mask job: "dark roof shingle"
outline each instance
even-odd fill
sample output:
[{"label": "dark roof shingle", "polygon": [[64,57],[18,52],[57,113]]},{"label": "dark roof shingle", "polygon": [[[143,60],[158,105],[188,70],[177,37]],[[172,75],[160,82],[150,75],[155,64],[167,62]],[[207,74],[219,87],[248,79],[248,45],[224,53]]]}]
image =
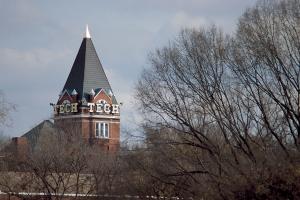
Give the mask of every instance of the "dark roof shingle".
[{"label": "dark roof shingle", "polygon": [[101,88],[112,91],[106,75],[103,68],[91,39],[92,38],[84,38],[82,42],[77,55],[74,62],[70,73],[64,86],[63,90],[71,91],[75,88],[78,93],[80,99],[86,98],[88,94],[92,89],[96,90]]}]

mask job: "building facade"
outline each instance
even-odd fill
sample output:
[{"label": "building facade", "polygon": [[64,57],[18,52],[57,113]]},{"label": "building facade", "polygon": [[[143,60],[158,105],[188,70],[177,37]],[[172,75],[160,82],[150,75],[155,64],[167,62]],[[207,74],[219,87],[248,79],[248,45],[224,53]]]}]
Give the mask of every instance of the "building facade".
[{"label": "building facade", "polygon": [[25,158],[28,152],[32,152],[35,146],[38,142],[40,136],[44,134],[51,134],[55,131],[59,130],[71,135],[78,134],[88,143],[92,145],[97,145],[107,151],[117,151],[120,145],[120,108],[103,68],[92,41],[88,28],[86,26],[86,31],[78,52],[68,77],[56,103],[49,104],[53,107],[53,120],[45,120],[35,127],[20,137],[13,138],[11,144],[7,147],[5,152],[15,155],[21,158]]},{"label": "building facade", "polygon": [[98,144],[107,150],[114,151],[119,148],[120,140],[120,108],[103,68],[93,44],[88,28],[86,26],[86,32],[68,77],[56,104],[52,104],[54,112],[54,124],[68,132],[77,132],[81,134],[83,138],[91,144]]}]

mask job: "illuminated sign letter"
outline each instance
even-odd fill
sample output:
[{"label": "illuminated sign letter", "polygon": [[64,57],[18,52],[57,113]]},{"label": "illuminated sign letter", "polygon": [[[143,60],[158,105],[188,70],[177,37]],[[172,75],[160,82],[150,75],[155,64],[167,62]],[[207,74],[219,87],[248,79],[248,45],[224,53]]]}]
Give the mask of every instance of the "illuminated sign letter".
[{"label": "illuminated sign letter", "polygon": [[113,104],[112,107],[112,113],[114,114],[118,114],[119,112],[119,105],[115,104]]},{"label": "illuminated sign letter", "polygon": [[53,105],[53,108],[54,114],[58,114],[57,105]]},{"label": "illuminated sign letter", "polygon": [[94,112],[94,105],[96,104],[92,103],[88,103],[89,109],[90,107],[89,112]]},{"label": "illuminated sign letter", "polygon": [[110,105],[109,104],[105,104],[104,107],[104,112],[108,114],[110,113]]},{"label": "illuminated sign letter", "polygon": [[78,112],[77,107],[78,103],[72,103],[71,106],[71,112]]},{"label": "illuminated sign letter", "polygon": [[99,103],[97,103],[96,106],[96,112],[98,113],[102,113],[103,111],[103,104]]},{"label": "illuminated sign letter", "polygon": [[70,106],[72,105],[68,104],[65,104],[65,112],[68,113],[70,112]]},{"label": "illuminated sign letter", "polygon": [[64,105],[62,104],[60,105],[59,106],[59,113],[64,113]]}]

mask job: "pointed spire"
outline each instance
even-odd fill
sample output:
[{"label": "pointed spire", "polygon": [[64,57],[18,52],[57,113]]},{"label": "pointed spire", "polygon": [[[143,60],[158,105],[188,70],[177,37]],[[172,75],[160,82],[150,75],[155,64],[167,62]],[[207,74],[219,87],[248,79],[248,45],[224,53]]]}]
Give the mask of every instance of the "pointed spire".
[{"label": "pointed spire", "polygon": [[72,93],[70,94],[73,95],[77,95],[78,94],[76,90],[77,89],[73,89]]},{"label": "pointed spire", "polygon": [[95,95],[95,93],[94,89],[91,89],[90,93],[89,94],[93,96]]},{"label": "pointed spire", "polygon": [[[76,57],[73,64],[70,72],[66,82],[63,88],[63,90],[73,91],[75,89],[78,94],[77,98],[80,99],[86,98],[86,100],[90,98],[90,92],[93,88],[94,91],[98,91],[103,88],[106,91],[111,90],[111,87],[105,73],[101,63],[99,59],[95,48],[91,39],[87,39],[86,37],[83,39]],[[87,33],[87,37],[89,37],[89,32],[87,27]],[[114,100],[114,95],[113,98]]]},{"label": "pointed spire", "polygon": [[108,94],[111,98],[113,95],[113,94],[111,90],[109,88],[108,93]]},{"label": "pointed spire", "polygon": [[88,25],[86,25],[86,30],[84,38],[91,38],[89,30]]}]

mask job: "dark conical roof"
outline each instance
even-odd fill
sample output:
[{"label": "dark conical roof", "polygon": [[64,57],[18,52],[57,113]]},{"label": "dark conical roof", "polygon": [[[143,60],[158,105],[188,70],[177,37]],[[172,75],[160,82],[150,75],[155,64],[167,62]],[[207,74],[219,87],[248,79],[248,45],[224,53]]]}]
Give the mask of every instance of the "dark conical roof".
[{"label": "dark conical roof", "polygon": [[99,89],[101,88],[107,91],[111,91],[111,87],[109,83],[103,68],[97,54],[91,39],[90,37],[85,37],[83,39],[77,55],[73,64],[71,71],[65,84],[63,90],[72,91],[74,89],[77,91],[80,98],[84,98],[92,89]]}]

